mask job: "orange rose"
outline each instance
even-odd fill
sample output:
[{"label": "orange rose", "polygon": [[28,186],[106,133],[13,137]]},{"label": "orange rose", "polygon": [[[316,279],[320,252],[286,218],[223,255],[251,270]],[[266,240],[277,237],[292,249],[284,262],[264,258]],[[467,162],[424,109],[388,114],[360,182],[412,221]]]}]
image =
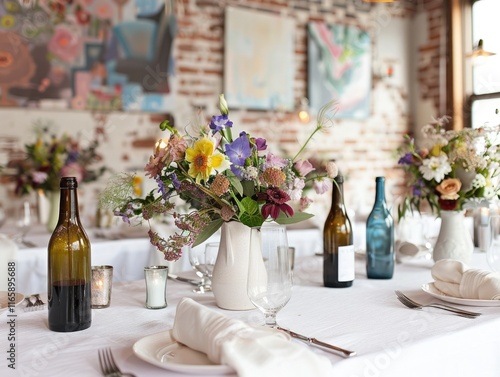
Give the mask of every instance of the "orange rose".
[{"label": "orange rose", "polygon": [[461,188],[462,184],[460,180],[455,178],[449,178],[451,179],[446,179],[441,182],[435,189],[441,194],[440,199],[445,200],[455,200],[459,199],[458,193]]}]

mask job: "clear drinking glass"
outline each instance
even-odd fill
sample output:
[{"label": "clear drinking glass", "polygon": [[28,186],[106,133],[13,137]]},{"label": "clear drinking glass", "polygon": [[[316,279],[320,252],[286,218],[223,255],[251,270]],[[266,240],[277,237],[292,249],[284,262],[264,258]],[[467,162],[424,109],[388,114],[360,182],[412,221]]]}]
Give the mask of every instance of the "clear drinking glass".
[{"label": "clear drinking glass", "polygon": [[205,245],[205,264],[208,278],[211,280],[215,264],[218,254],[219,246],[219,242],[210,242]]},{"label": "clear drinking glass", "polygon": [[487,256],[487,261],[491,269],[497,272],[500,272],[500,216],[496,215],[492,215],[489,219],[490,235],[490,239],[489,246],[486,252]]},{"label": "clear drinking glass", "polygon": [[192,267],[201,280],[199,285],[192,292],[199,293],[212,292],[210,276],[207,268],[205,254],[206,248],[201,246],[195,247],[189,247],[189,260]]},{"label": "clear drinking glass", "polygon": [[291,297],[292,289],[292,273],[287,238],[286,227],[282,225],[266,224],[260,227],[251,228],[249,269],[247,291],[250,300],[256,307],[264,313],[266,325],[270,327],[277,327],[276,314],[280,310],[287,304]]}]

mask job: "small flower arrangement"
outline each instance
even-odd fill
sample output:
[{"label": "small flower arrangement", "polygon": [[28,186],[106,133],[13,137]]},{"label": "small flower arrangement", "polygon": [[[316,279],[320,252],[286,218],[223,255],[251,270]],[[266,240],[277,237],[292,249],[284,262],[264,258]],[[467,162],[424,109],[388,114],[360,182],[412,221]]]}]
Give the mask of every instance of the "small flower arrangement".
[{"label": "small flower arrangement", "polygon": [[36,142],[25,145],[25,158],[9,162],[3,169],[11,179],[15,181],[15,193],[20,196],[39,189],[48,192],[59,191],[60,178],[64,176],[75,176],[79,183],[91,182],[97,180],[107,169],[103,166],[91,170],[91,166],[101,161],[101,156],[96,152],[99,145],[98,140],[92,140],[86,148],[80,145],[79,141],[67,135],[57,136],[51,132],[51,124],[39,120],[35,125]]},{"label": "small flower arrangement", "polygon": [[[315,174],[313,166],[306,160],[298,159],[306,146],[315,134],[326,127],[328,104],[320,111],[315,129],[294,158],[281,158],[268,151],[266,140],[242,132],[234,139],[232,135],[232,122],[229,118],[227,105],[222,94],[219,100],[221,115],[212,117],[210,124],[202,126],[196,135],[182,135],[165,121],[159,125],[161,129],[170,133],[168,141],[158,142],[145,168],[146,175],[155,180],[158,187],[143,198],[133,198],[131,186],[134,175],[123,174],[113,177],[101,196],[100,206],[112,209],[128,223],[133,218],[148,221],[158,215],[171,216],[179,230],[167,239],[162,238],[150,228],[149,233],[151,243],[164,253],[167,260],[177,260],[181,255],[183,246],[200,244],[221,227],[224,222],[238,221],[250,227],[262,225],[268,218],[282,224],[289,224],[313,217],[304,211],[312,201],[302,193],[307,181],[314,181],[314,187],[317,193],[324,193],[332,187],[332,180],[337,174],[337,166],[332,162],[328,163],[323,174]],[[179,198],[191,208],[181,214],[176,207]],[[300,204],[300,210],[295,212],[290,203],[297,200]]]},{"label": "small flower arrangement", "polygon": [[399,150],[400,156],[399,163],[409,175],[409,192],[404,201],[399,207],[398,214],[400,218],[404,216],[407,210],[420,210],[421,202],[427,202],[432,210],[439,214],[441,210],[460,210],[484,205],[495,198],[499,197],[500,192],[499,177],[500,156],[498,144],[498,128],[463,129],[459,131],[446,130],[445,126],[451,119],[445,116],[434,120],[422,129],[424,139],[422,149],[417,149],[412,138],[406,136],[406,144]]}]

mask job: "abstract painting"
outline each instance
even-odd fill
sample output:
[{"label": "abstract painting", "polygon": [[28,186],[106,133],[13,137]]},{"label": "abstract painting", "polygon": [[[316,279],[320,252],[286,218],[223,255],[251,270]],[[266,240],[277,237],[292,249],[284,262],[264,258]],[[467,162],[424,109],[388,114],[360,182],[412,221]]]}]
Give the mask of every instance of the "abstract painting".
[{"label": "abstract painting", "polygon": [[287,17],[252,10],[227,7],[225,14],[224,88],[225,97],[230,107],[263,110],[293,110],[294,106],[293,86],[294,82],[294,35],[295,21]]},{"label": "abstract painting", "polygon": [[338,103],[335,118],[366,119],[370,116],[371,74],[371,42],[368,33],[352,26],[336,25],[328,25],[323,22],[309,22],[308,27],[308,96],[312,110],[316,111],[329,101],[334,100]]},{"label": "abstract painting", "polygon": [[86,0],[70,1],[48,0],[4,0],[0,4],[0,106],[18,106],[104,110],[136,110],[156,112],[168,110],[171,94],[169,78],[173,75],[171,49],[175,33],[175,19],[172,9],[174,0]]}]

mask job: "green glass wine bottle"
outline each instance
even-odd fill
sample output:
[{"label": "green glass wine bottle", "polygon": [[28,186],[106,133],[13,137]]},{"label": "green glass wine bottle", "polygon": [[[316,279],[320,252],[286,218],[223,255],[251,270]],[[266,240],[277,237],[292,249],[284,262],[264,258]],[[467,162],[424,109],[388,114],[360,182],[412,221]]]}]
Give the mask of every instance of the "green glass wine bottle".
[{"label": "green glass wine bottle", "polygon": [[334,287],[339,288],[352,286],[354,278],[354,266],[355,258],[353,242],[353,236],[351,223],[346,211],[343,198],[343,176],[337,176],[334,181],[338,184],[333,186],[331,208],[325,223],[323,233],[323,244],[324,248],[323,257],[323,281],[325,287]]},{"label": "green glass wine bottle", "polygon": [[48,243],[48,325],[50,330],[60,332],[70,332],[82,330],[90,327],[91,323],[91,246],[87,235],[80,221],[79,215],[77,193],[77,181],[75,177],[62,177],[60,183],[60,196],[59,219]]}]

